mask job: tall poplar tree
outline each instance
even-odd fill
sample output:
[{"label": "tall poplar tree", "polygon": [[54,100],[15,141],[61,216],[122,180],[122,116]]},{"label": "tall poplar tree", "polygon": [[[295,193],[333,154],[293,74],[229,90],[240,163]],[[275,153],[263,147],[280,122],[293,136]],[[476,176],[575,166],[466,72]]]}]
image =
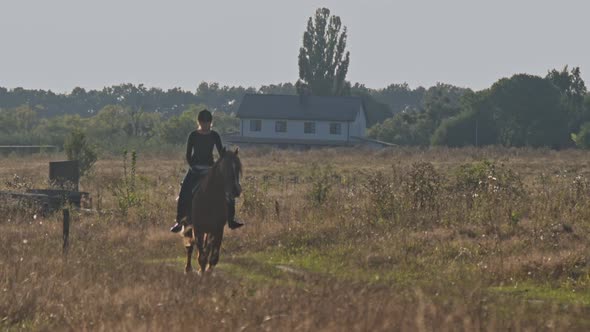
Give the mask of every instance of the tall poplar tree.
[{"label": "tall poplar tree", "polygon": [[318,8],[314,17],[309,18],[306,31],[303,36],[303,45],[300,49],[298,62],[299,66],[299,79],[297,83],[297,90],[299,94],[309,93],[322,96],[337,95],[350,95],[350,83],[345,80],[348,69],[350,52],[346,51],[347,28],[342,26],[339,16],[330,16],[329,8]]}]

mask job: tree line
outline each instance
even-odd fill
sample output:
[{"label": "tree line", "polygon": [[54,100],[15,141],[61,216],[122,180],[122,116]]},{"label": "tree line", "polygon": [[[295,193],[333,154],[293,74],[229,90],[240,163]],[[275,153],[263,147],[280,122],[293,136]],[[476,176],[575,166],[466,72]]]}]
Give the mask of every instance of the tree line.
[{"label": "tree line", "polygon": [[[425,146],[434,145],[457,146],[498,144],[508,146],[590,147],[590,98],[577,66],[570,70],[567,66],[560,70],[553,69],[544,77],[522,74],[500,79],[489,88],[478,91],[441,83],[428,88],[420,87],[413,89],[406,84],[393,84],[381,89],[370,89],[359,83],[350,86],[349,94],[361,97],[368,116],[368,133],[370,137],[400,145]],[[89,139],[107,148],[117,144],[138,145],[185,144],[186,135],[194,128],[195,114],[205,107],[215,112],[215,128],[222,133],[239,132],[239,122],[234,115],[244,94],[249,93],[278,94],[297,94],[297,84],[284,83],[253,88],[221,86],[217,83],[203,83],[193,92],[176,88],[165,91],[158,88],[147,88],[142,85],[124,84],[97,90],[73,89],[71,93],[57,94],[50,91],[0,88],[0,144],[48,144],[62,146],[68,134],[76,128],[85,130]]]},{"label": "tree line", "polygon": [[419,89],[412,91],[403,86],[392,86],[379,91],[370,91],[357,83],[353,88],[346,78],[351,53],[346,52],[347,30],[338,16],[331,16],[328,8],[318,8],[314,16],[309,18],[299,54],[299,79],[295,85],[299,94],[329,95],[333,96],[362,95],[370,127],[369,136],[385,141],[402,145],[444,145],[448,146],[485,145],[523,146],[565,148],[575,145],[582,147],[590,146],[590,98],[580,74],[580,67],[575,67],[570,71],[567,66],[560,70],[552,70],[544,77],[523,74],[501,79],[489,88],[477,92],[445,84],[439,84],[427,90]]},{"label": "tree line", "polygon": [[525,74],[516,74],[509,78],[503,78],[494,83],[490,88],[475,92],[470,90],[459,91],[449,86],[441,85],[430,93],[426,92],[421,108],[404,111],[369,129],[369,135],[378,139],[402,145],[416,145],[420,146],[439,145],[456,147],[461,146],[501,145],[512,147],[539,147],[566,148],[574,146],[585,148],[590,147],[590,96],[580,75],[579,66],[569,70],[567,66],[560,70],[553,69],[544,77]]},{"label": "tree line", "polygon": [[590,96],[581,77],[579,67],[550,70],[545,77],[523,74],[500,79],[489,88],[479,91],[441,83],[427,89],[422,87],[412,89],[406,84],[393,84],[381,89],[370,89],[360,83],[352,84],[346,79],[351,54],[346,50],[347,30],[338,16],[331,15],[328,8],[319,8],[308,20],[298,57],[299,75],[297,82],[263,86],[259,88],[221,86],[217,83],[202,82],[194,92],[176,88],[165,91],[158,88],[148,88],[143,85],[123,84],[90,91],[78,87],[66,94],[56,94],[50,91],[0,88],[0,144],[49,144],[62,145],[68,132],[82,128],[90,139],[101,143],[106,147],[135,144],[139,146],[169,144],[182,144],[194,126],[195,113],[206,107],[215,112],[215,128],[222,133],[238,132],[238,121],[234,115],[245,93],[334,96],[360,96],[367,116],[368,136],[400,145],[424,146],[435,145],[455,146],[486,145],[522,146],[564,148],[574,146],[590,148]]},{"label": "tree line", "polygon": [[[143,85],[124,84],[104,88],[100,90],[87,90],[77,87],[69,93],[57,94],[51,91],[16,88],[11,90],[0,87],[0,145],[25,144],[46,144],[62,146],[68,134],[76,128],[84,130],[91,141],[108,148],[118,144],[154,145],[163,144],[184,144],[188,134],[194,127],[196,113],[205,108],[215,112],[215,129],[223,133],[239,132],[239,122],[234,115],[245,93],[278,94],[296,95],[296,84],[288,83],[262,86],[258,88],[237,86],[221,86],[217,83],[202,82],[194,92],[188,91],[177,88],[165,91],[158,88],[148,88]],[[358,83],[351,88],[352,94],[360,96],[366,101],[370,125],[381,122],[402,109],[419,107],[422,97],[427,90],[421,87],[413,90],[406,84],[393,84],[384,89],[369,89]]]}]

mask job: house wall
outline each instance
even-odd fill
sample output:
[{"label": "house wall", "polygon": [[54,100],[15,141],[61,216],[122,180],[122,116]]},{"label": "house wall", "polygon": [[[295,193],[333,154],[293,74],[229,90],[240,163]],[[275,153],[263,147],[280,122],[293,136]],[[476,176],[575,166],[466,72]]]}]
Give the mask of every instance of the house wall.
[{"label": "house wall", "polygon": [[304,134],[304,123],[309,121],[291,120],[287,120],[287,132],[275,132],[275,120],[261,119],[262,121],[261,131],[257,132],[250,132],[250,119],[241,119],[241,135],[246,137],[269,138],[301,139],[342,141],[346,141],[348,137],[348,122],[337,122],[341,124],[341,131],[340,135],[329,134],[330,124],[338,121],[312,121],[316,123],[315,127],[316,131],[315,134]]},{"label": "house wall", "polygon": [[361,106],[361,111],[357,113],[357,115],[355,119],[355,121],[350,124],[350,136],[363,137],[367,136],[366,135],[366,121],[365,112],[363,108]]}]

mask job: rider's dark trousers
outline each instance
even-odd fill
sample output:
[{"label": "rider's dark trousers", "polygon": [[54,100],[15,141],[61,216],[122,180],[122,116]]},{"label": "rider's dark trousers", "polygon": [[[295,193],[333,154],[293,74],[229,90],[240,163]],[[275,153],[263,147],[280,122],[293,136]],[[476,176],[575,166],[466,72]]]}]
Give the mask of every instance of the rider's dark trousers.
[{"label": "rider's dark trousers", "polygon": [[180,222],[182,218],[186,215],[189,204],[192,197],[192,190],[199,181],[199,174],[194,172],[189,168],[181,184],[181,188],[178,199],[177,204],[177,214],[176,221]]}]

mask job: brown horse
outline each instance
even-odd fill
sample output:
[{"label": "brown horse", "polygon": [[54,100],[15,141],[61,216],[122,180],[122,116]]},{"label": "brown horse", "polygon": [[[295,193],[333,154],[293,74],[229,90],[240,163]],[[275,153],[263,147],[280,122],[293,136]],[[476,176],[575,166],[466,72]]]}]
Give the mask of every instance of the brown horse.
[{"label": "brown horse", "polygon": [[195,243],[198,250],[197,258],[201,273],[212,269],[218,262],[224,229],[228,216],[227,197],[235,198],[241,194],[240,178],[242,171],[242,166],[238,154],[238,148],[234,151],[228,151],[224,150],[220,157],[201,181],[199,188],[193,196],[190,217],[183,233],[186,250],[186,259],[185,272],[192,271],[191,258]]}]

